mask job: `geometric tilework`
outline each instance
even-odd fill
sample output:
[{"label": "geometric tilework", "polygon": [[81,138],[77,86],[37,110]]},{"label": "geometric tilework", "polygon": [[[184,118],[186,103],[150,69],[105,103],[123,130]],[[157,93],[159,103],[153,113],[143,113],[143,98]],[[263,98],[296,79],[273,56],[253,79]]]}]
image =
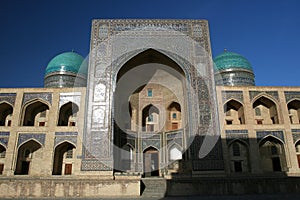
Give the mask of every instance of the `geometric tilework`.
[{"label": "geometric tilework", "polygon": [[98,160],[82,160],[81,165],[81,170],[84,171],[111,171],[112,169],[113,168],[109,167],[110,166],[103,163]]},{"label": "geometric tilework", "polygon": [[9,137],[0,137],[0,144],[5,146],[6,147],[7,147],[9,139]]},{"label": "geometric tilework", "polygon": [[160,135],[157,135],[153,136],[146,138],[147,137],[142,138],[142,150],[144,151],[147,147],[152,146],[159,150],[160,150],[161,146],[160,148],[161,144],[161,140],[160,137],[158,138],[157,136],[162,136]]},{"label": "geometric tilework", "polygon": [[7,147],[9,139],[10,133],[11,132],[0,132],[0,144],[5,145],[3,146]]},{"label": "geometric tilework", "polygon": [[222,91],[222,101],[224,102],[230,99],[234,99],[238,100],[243,103],[243,92],[241,91]]},{"label": "geometric tilework", "polygon": [[248,131],[249,130],[225,130],[226,136],[226,141],[228,145],[231,141],[232,141],[236,139],[242,140],[243,141],[247,143],[248,144],[249,144]]},{"label": "geometric tilework", "polygon": [[292,133],[293,141],[293,143],[296,143],[300,138],[300,133]]},{"label": "geometric tilework", "polygon": [[12,105],[14,105],[16,97],[16,93],[0,93],[0,102],[5,101],[11,104]]},{"label": "geometric tilework", "polygon": [[69,142],[74,145],[76,146],[77,142],[77,137],[78,133],[76,132],[55,132],[55,138],[54,145],[55,147],[60,143],[65,141]]},{"label": "geometric tilework", "polygon": [[54,138],[56,139],[55,140],[54,145],[55,147],[59,144],[66,141],[66,142],[70,142],[72,144],[76,146],[77,142],[77,136],[59,136]]},{"label": "geometric tilework", "polygon": [[228,134],[248,134],[248,130],[225,130],[225,133]]},{"label": "geometric tilework", "polygon": [[33,99],[40,99],[44,100],[49,103],[50,103],[51,106],[52,102],[52,93],[24,93],[23,98],[22,105],[23,105],[27,102]]},{"label": "geometric tilework", "polygon": [[78,134],[78,132],[55,132],[55,136],[77,136]]},{"label": "geometric tilework", "polygon": [[286,102],[288,102],[292,99],[296,98],[300,99],[300,92],[290,91],[285,91],[284,94],[285,94]]},{"label": "geometric tilework", "polygon": [[41,143],[43,146],[45,143],[45,138],[46,134],[42,133],[35,134],[29,133],[20,133],[18,139],[18,145],[17,145],[18,147],[25,142],[31,139],[34,139]]},{"label": "geometric tilework", "polygon": [[0,137],[3,136],[10,136],[10,132],[0,132]]},{"label": "geometric tilework", "polygon": [[266,94],[273,97],[274,98],[278,101],[279,101],[278,91],[249,91],[250,99],[251,101],[257,96],[260,94]]},{"label": "geometric tilework", "polygon": [[259,141],[263,138],[268,135],[271,135],[280,139],[284,142],[286,141],[284,139],[284,135],[283,131],[258,131],[256,132],[257,136],[257,141]]}]

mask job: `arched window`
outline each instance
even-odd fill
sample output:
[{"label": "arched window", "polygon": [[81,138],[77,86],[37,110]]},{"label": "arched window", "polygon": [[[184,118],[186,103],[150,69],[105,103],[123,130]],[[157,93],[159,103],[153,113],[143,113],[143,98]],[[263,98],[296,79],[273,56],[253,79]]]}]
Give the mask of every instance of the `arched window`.
[{"label": "arched window", "polygon": [[54,154],[53,169],[52,174],[55,175],[63,175],[61,174],[67,175],[71,175],[72,173],[72,166],[74,155],[73,156],[74,152],[75,146],[72,144],[68,142],[64,142],[56,146]]},{"label": "arched window", "polygon": [[299,124],[300,122],[300,101],[298,100],[294,100],[290,102],[289,102],[287,106],[288,107],[290,122],[293,124]]},{"label": "arched window", "polygon": [[6,148],[0,144],[0,159],[3,158],[5,158],[6,154]]},{"label": "arched window", "polygon": [[159,127],[159,109],[151,104],[150,104],[143,109],[142,114],[142,123],[143,131],[151,132],[155,132],[158,131]]},{"label": "arched window", "polygon": [[298,167],[300,168],[300,139],[295,145],[296,150],[296,154],[298,163]]},{"label": "arched window", "polygon": [[31,103],[30,104],[25,106],[23,118],[23,126],[46,126],[47,124],[47,113],[49,110],[49,106],[46,104],[40,101],[36,101]]},{"label": "arched window", "polygon": [[0,171],[0,175],[3,174],[4,166],[4,161],[1,161],[1,160],[5,158],[6,154],[6,148],[0,144]]},{"label": "arched window", "polygon": [[233,152],[233,156],[240,156],[240,147],[238,143],[234,143],[232,146]]},{"label": "arched window", "polygon": [[30,170],[31,168],[36,169],[40,169],[41,164],[42,162],[41,158],[33,156],[39,151],[41,151],[41,147],[42,147],[39,143],[33,140],[31,140],[21,145],[18,150],[18,154],[16,167],[15,172],[16,175],[25,175],[30,174]]},{"label": "arched window", "polygon": [[232,124],[245,124],[244,109],[242,104],[235,100],[229,100],[224,106],[224,112],[226,115],[225,120],[225,124],[229,125]]},{"label": "arched window", "polygon": [[233,172],[249,172],[250,170],[249,153],[248,148],[246,144],[238,140],[237,140],[230,144],[229,149],[230,155],[229,153],[231,170]]},{"label": "arched window", "polygon": [[286,166],[286,159],[285,157],[283,145],[281,141],[271,136],[268,136],[268,137],[262,140],[259,145],[260,157],[261,162],[261,166],[264,171],[283,171]]},{"label": "arched window", "polygon": [[[263,96],[259,98],[253,103],[253,107],[255,115],[256,124],[279,124],[279,119],[276,104],[271,100],[270,99]],[[261,115],[256,115],[259,114]]]},{"label": "arched window", "polygon": [[169,158],[170,161],[181,160],[182,158],[182,153],[178,147],[174,145],[174,147],[173,145],[170,149]]},{"label": "arched window", "polygon": [[75,103],[69,102],[65,104],[60,108],[58,124],[58,126],[76,126],[76,120],[77,114],[79,110],[78,106]]},{"label": "arched window", "polygon": [[181,108],[180,104],[176,102],[172,102],[168,107],[167,110],[169,117],[168,122],[166,129],[169,130],[176,130],[181,128],[182,127],[181,112]]},{"label": "arched window", "polygon": [[0,126],[11,126],[11,120],[13,109],[13,107],[9,104],[4,102],[0,104]]}]

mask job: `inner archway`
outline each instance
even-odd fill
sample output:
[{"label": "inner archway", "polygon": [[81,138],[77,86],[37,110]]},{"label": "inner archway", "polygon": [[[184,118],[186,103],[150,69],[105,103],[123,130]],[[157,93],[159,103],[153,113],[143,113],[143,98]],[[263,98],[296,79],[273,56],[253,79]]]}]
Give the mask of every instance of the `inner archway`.
[{"label": "inner archway", "polygon": [[159,152],[156,148],[152,147],[148,147],[150,148],[145,149],[143,153],[144,173],[144,177],[159,176]]},{"label": "inner archway", "polygon": [[[183,127],[183,122],[186,121],[187,115],[186,115],[188,96],[186,75],[181,67],[174,61],[162,53],[153,49],[148,49],[127,61],[120,69],[116,75],[116,87],[114,95],[114,108],[113,112],[114,120],[114,143],[117,148],[122,149],[124,144],[128,142],[129,138],[135,137],[137,142],[139,138],[143,144],[151,143],[151,135],[157,138],[162,136],[163,132],[170,131],[175,131]],[[136,158],[133,162],[131,167],[135,167],[140,172],[144,171],[138,166],[143,166],[144,158],[144,152],[141,146],[137,146],[135,150],[137,153]],[[114,153],[114,165],[115,171],[122,171],[121,166],[118,165],[121,153]],[[160,151],[159,147],[161,147],[163,143],[156,145],[158,151]],[[162,160],[167,166],[168,161]],[[116,150],[114,152],[120,152]]]},{"label": "inner archway", "polygon": [[31,173],[31,169],[33,168],[33,169],[41,165],[42,163],[42,161],[40,157],[36,155],[41,149],[42,145],[34,140],[29,140],[20,146],[18,150],[17,161],[15,170],[15,174],[18,175],[27,175]]},{"label": "inner archway", "polygon": [[1,102],[3,103],[0,103],[0,126],[11,126],[11,118],[13,110],[13,107],[9,104],[5,102]]},{"label": "inner archway", "polygon": [[64,142],[60,144],[55,148],[55,150],[53,164],[53,169],[52,174],[55,175],[63,175],[61,174],[67,175],[71,175],[72,173],[72,164],[74,160],[74,152],[75,146],[72,144],[68,142]]}]

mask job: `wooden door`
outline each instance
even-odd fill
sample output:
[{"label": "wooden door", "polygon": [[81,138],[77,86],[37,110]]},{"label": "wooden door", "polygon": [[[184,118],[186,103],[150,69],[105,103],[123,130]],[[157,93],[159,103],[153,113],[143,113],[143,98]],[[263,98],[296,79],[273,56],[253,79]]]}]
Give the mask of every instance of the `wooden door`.
[{"label": "wooden door", "polygon": [[65,175],[71,175],[72,173],[72,164],[65,164]]},{"label": "wooden door", "polygon": [[4,164],[0,164],[0,174],[3,174]]},{"label": "wooden door", "polygon": [[149,150],[144,152],[144,176],[146,177],[155,176],[159,176],[159,164],[158,151],[155,149],[149,149]]}]

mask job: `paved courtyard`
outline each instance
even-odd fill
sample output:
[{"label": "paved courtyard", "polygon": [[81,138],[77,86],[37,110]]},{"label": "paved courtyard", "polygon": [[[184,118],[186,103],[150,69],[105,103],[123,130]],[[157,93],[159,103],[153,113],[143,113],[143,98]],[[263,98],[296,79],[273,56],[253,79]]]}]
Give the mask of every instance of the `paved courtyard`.
[{"label": "paved courtyard", "polygon": [[[80,200],[142,200],[140,199],[147,200],[253,200],[251,199],[260,200],[281,200],[285,199],[294,200],[299,200],[300,198],[300,194],[280,194],[274,195],[265,194],[261,195],[245,195],[225,196],[202,196],[182,197],[168,197],[160,198],[156,197],[148,198],[139,197],[135,198],[106,198],[67,198],[63,200],[71,200],[75,199]],[[18,198],[15,200],[19,200],[34,199],[36,198]],[[45,200],[56,200],[61,198],[45,198]],[[0,199],[3,200],[10,199],[12,198],[3,198],[5,199]]]}]

